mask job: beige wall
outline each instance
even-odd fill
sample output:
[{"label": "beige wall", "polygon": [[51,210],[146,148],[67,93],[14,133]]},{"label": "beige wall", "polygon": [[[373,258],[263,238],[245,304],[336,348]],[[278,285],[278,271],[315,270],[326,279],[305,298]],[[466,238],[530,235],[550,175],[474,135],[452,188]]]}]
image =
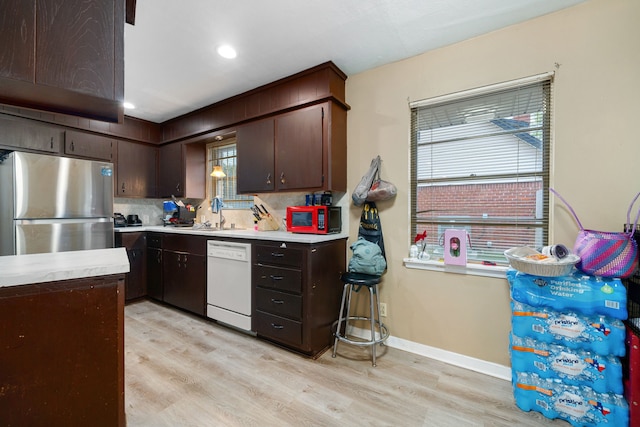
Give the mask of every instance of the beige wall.
[{"label": "beige wall", "polygon": [[[387,324],[394,337],[509,366],[508,337],[510,326],[509,293],[507,280],[406,269],[401,259],[407,256],[409,244],[409,102],[551,71],[556,72],[553,99],[555,111],[552,185],[572,203],[585,227],[606,230],[620,230],[628,204],[640,187],[640,167],[634,163],[640,161],[640,134],[635,127],[640,120],[640,33],[640,2],[636,0],[592,0],[572,8],[350,77],[347,81],[347,102],[353,107],[348,116],[349,189],[353,189],[369,166],[371,158],[378,154],[382,156],[382,177],[398,185],[398,194],[395,200],[378,204],[384,232],[389,267],[381,288],[381,299],[388,304]],[[576,223],[557,202],[553,207],[552,242],[572,245],[577,232]],[[360,209],[350,206],[351,241],[355,240]]]}]

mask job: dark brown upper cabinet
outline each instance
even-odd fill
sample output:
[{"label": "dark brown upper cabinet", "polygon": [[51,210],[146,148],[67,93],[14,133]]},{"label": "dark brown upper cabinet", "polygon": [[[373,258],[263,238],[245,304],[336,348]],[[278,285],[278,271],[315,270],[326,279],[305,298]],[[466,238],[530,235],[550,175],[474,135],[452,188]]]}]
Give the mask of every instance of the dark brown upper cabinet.
[{"label": "dark brown upper cabinet", "polygon": [[276,117],[275,126],[276,188],[282,191],[304,189],[319,189],[323,187],[324,181],[323,155],[324,147],[324,117],[326,104],[321,104],[287,113]]},{"label": "dark brown upper cabinet", "polygon": [[113,139],[98,135],[75,131],[71,130],[67,130],[65,135],[64,154],[70,156],[85,158],[95,160],[101,160],[110,162],[114,162],[114,147],[117,143]]},{"label": "dark brown upper cabinet", "polygon": [[159,152],[158,185],[158,197],[168,197],[172,196],[186,198],[204,199],[206,196],[206,145],[203,141],[193,143],[172,143],[160,147]]},{"label": "dark brown upper cabinet", "polygon": [[64,130],[58,127],[46,125],[36,122],[29,122],[9,116],[0,115],[0,148],[18,149],[22,151],[35,151],[53,154],[59,154],[61,145],[64,140]]},{"label": "dark brown upper cabinet", "polygon": [[350,109],[345,100],[345,81],[347,76],[331,62],[327,62],[309,69],[208,106],[162,123],[162,141],[166,143],[180,140],[241,125],[248,122],[258,120],[288,111],[329,100],[335,105],[339,105],[346,111]]},{"label": "dark brown upper cabinet", "polygon": [[116,177],[117,181],[114,191],[116,197],[135,198],[152,198],[156,197],[156,182],[157,160],[158,147],[142,144],[129,142],[120,140],[117,145]]},{"label": "dark brown upper cabinet", "polygon": [[124,73],[124,2],[119,0],[0,0],[0,26],[4,34],[0,41],[0,103],[17,106],[84,117],[109,122],[123,122]]},{"label": "dark brown upper cabinet", "polygon": [[272,118],[246,124],[237,127],[238,171],[238,192],[247,194],[274,191],[296,191],[301,190],[318,191],[323,190],[346,191],[346,110],[329,101],[278,115]]},{"label": "dark brown upper cabinet", "polygon": [[270,192],[275,189],[275,184],[274,119],[270,118],[249,123],[238,127],[236,132],[237,148],[237,193],[249,193]]}]

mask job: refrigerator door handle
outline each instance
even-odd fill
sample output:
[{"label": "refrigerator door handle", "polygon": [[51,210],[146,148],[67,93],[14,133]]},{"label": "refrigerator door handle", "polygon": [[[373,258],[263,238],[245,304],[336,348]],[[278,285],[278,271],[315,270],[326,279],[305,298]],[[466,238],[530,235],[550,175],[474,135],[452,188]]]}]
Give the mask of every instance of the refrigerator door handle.
[{"label": "refrigerator door handle", "polygon": [[50,224],[63,224],[86,223],[98,223],[113,222],[113,218],[106,218],[63,218],[41,219],[18,219],[14,220],[15,225],[27,225]]}]

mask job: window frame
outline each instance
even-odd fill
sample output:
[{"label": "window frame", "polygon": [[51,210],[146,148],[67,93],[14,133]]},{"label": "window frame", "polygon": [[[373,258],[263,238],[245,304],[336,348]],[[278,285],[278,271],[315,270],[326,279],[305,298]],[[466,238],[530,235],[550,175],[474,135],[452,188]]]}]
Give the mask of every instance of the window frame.
[{"label": "window frame", "polygon": [[[542,246],[548,244],[550,232],[550,214],[548,189],[551,181],[552,137],[551,127],[553,120],[553,111],[552,98],[554,73],[546,73],[538,75],[455,93],[410,103],[411,124],[410,132],[411,136],[410,169],[410,198],[409,202],[410,220],[410,245],[413,244],[419,229],[419,224],[429,224],[438,228],[468,228],[474,223],[483,223],[482,219],[477,219],[459,222],[453,226],[447,227],[445,218],[426,220],[418,220],[418,188],[419,184],[418,175],[418,134],[416,113],[420,109],[445,104],[452,105],[484,95],[490,96],[493,94],[536,84],[542,85],[546,105],[543,114],[544,120],[540,130],[544,136],[543,172],[535,175],[542,180],[542,190],[540,195],[542,202],[542,216],[537,227],[541,227],[543,231],[540,237]],[[508,265],[506,258],[502,261],[496,261],[496,265],[485,265],[479,260],[467,259],[467,266],[454,266],[444,264],[440,259],[428,260],[409,258],[404,258],[406,267],[496,277],[503,277]],[[481,181],[483,177],[467,179],[471,183]],[[464,182],[463,178],[451,181]],[[472,136],[477,138],[479,133]],[[513,182],[520,183],[517,179]],[[441,240],[438,235],[436,239]]]},{"label": "window frame", "polygon": [[[234,194],[233,198],[229,198],[223,189],[222,199],[226,209],[250,209],[253,204],[253,195],[242,195],[237,193],[237,141],[234,135],[210,141],[206,144],[207,166],[207,186],[206,190],[210,201],[218,196],[217,191],[219,180],[227,180],[226,185],[230,185],[229,180],[234,181]],[[217,148],[218,150],[229,146],[235,146],[234,155],[222,157],[217,157],[215,153]],[[215,165],[220,165],[227,176],[219,178],[210,175]],[[225,164],[230,161],[232,161],[233,165]]]}]

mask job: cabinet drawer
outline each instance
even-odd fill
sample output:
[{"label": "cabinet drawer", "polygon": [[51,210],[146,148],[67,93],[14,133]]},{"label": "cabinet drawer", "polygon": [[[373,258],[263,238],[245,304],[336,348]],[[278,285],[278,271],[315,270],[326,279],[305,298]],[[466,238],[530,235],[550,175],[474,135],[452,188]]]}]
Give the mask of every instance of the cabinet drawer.
[{"label": "cabinet drawer", "polygon": [[128,232],[124,233],[120,233],[121,244],[128,249],[134,248],[135,247],[144,245],[145,237],[143,233],[139,232]]},{"label": "cabinet drawer", "polygon": [[261,265],[256,265],[253,270],[254,274],[253,280],[255,285],[258,287],[273,289],[298,293],[302,293],[302,278],[300,270],[288,269],[280,267],[273,267]]},{"label": "cabinet drawer", "polygon": [[207,238],[202,236],[184,235],[167,233],[162,238],[163,249],[181,252],[187,252],[192,254],[206,256],[206,250]]},{"label": "cabinet drawer", "polygon": [[291,320],[256,310],[256,331],[258,335],[286,344],[297,346],[300,346],[302,342],[302,326],[301,322]]},{"label": "cabinet drawer", "polygon": [[297,320],[301,320],[302,310],[302,297],[297,295],[293,295],[276,291],[260,288],[256,288],[256,309],[262,311]]},{"label": "cabinet drawer", "polygon": [[287,248],[283,248],[275,246],[256,246],[256,262],[261,264],[278,265],[301,268],[303,260],[303,251],[299,249]]}]

